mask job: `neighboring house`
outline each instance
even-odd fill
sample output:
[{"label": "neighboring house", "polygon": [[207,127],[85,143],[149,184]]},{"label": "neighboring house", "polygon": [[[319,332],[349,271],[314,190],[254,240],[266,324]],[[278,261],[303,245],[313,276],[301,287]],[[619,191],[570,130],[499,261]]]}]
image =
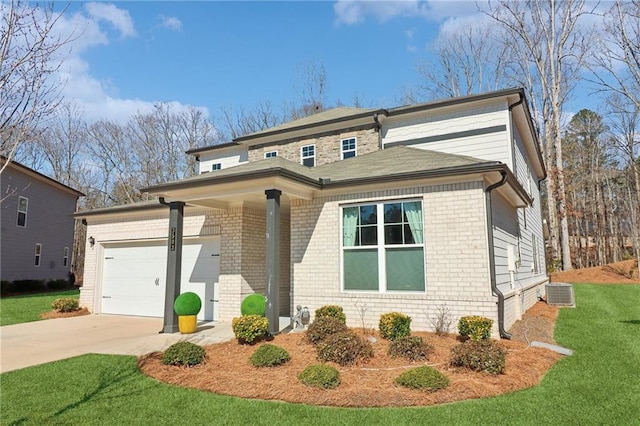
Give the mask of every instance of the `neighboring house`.
[{"label": "neighboring house", "polygon": [[[71,270],[74,235],[74,215],[78,198],[84,194],[15,161],[10,161],[0,175],[1,245],[1,259],[0,276],[3,281],[67,279]],[[3,167],[7,161],[2,156],[0,163]]]},{"label": "neighboring house", "polygon": [[176,331],[170,305],[178,291],[197,291],[203,298],[202,320],[228,320],[239,315],[240,300],[254,292],[268,294],[268,319],[293,315],[297,304],[312,310],[329,303],[344,307],[349,325],[376,326],[381,313],[397,311],[411,315],[413,330],[429,330],[439,309],[446,305],[456,321],[462,315],[482,315],[495,320],[494,335],[508,336],[507,329],[545,293],[546,275],[539,183],[546,175],[523,89],[506,90],[390,109],[337,108],[236,139],[230,143],[190,151],[199,161],[201,175],[142,189],[160,197],[160,201],[78,213],[88,224],[87,235],[96,239],[95,247],[87,246],[81,303],[95,312],[165,317],[164,332]]}]

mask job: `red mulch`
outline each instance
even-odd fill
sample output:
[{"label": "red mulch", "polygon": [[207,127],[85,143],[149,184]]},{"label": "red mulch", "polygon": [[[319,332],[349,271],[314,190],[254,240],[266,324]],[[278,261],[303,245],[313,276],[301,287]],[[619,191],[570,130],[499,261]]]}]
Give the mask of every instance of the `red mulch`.
[{"label": "red mulch", "polygon": [[[375,334],[374,359],[354,366],[344,367],[334,364],[340,372],[341,385],[335,390],[322,390],[302,385],[296,377],[307,366],[317,363],[314,346],[304,341],[304,333],[281,334],[275,337],[270,343],[283,347],[290,353],[291,359],[287,364],[273,368],[256,368],[249,364],[249,357],[260,345],[241,345],[234,341],[206,346],[208,362],[192,368],[168,366],[161,364],[161,353],[154,353],[141,358],[138,365],[144,373],[161,381],[221,394],[266,400],[275,400],[324,406],[361,407],[402,406],[423,406],[493,396],[535,386],[561,355],[542,348],[531,348],[526,343],[521,330],[513,329],[514,339],[510,341],[503,340],[498,343],[507,350],[506,373],[496,376],[456,369],[449,366],[451,348],[460,343],[453,334],[441,338],[432,333],[417,332],[412,334],[421,336],[436,349],[425,362],[414,362],[391,358],[386,354],[388,342]],[[445,389],[434,392],[407,389],[394,384],[394,379],[406,369],[429,364],[449,377],[450,385]],[[525,315],[527,334],[530,339],[539,332],[552,339],[557,308],[540,302]]]},{"label": "red mulch", "polygon": [[551,282],[558,282],[581,283],[606,284],[640,284],[640,279],[637,278],[638,274],[638,268],[637,261],[633,260],[626,260],[628,261],[619,262],[599,267],[584,268],[550,274]]}]

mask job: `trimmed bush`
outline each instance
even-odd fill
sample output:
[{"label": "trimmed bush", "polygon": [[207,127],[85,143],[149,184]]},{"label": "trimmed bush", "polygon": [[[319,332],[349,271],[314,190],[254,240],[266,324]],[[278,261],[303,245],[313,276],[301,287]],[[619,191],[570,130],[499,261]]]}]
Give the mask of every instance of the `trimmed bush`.
[{"label": "trimmed bush", "polygon": [[283,364],[290,360],[290,355],[285,349],[278,346],[267,343],[258,348],[250,357],[250,363],[256,367],[271,367]]},{"label": "trimmed bush", "polygon": [[200,346],[190,342],[184,341],[171,345],[164,353],[162,359],[162,363],[166,365],[174,365],[191,367],[202,363],[206,356],[205,350]]},{"label": "trimmed bush", "polygon": [[422,337],[416,336],[403,336],[391,342],[388,349],[388,354],[393,358],[401,357],[411,361],[422,360],[426,359],[430,353],[435,349],[430,345],[424,342]]},{"label": "trimmed bush", "polygon": [[4,280],[3,280],[1,281],[0,282],[0,294],[4,296],[4,295],[8,294],[13,291],[14,291],[14,286],[13,282]]},{"label": "trimmed bush", "polygon": [[269,323],[267,318],[259,315],[249,315],[245,316],[239,317],[232,319],[232,328],[236,337],[240,343],[247,343],[251,344],[258,339],[268,334],[268,329]]},{"label": "trimmed bush", "polygon": [[265,316],[266,310],[266,298],[263,294],[255,293],[244,298],[241,304],[241,316],[254,315]]},{"label": "trimmed bush", "polygon": [[380,317],[379,324],[379,330],[381,337],[390,340],[394,340],[404,336],[409,336],[411,332],[410,328],[411,318],[404,314],[396,312],[382,314]]},{"label": "trimmed bush", "polygon": [[337,363],[342,366],[350,365],[354,363],[359,359],[367,359],[373,357],[373,349],[369,341],[364,340],[352,332],[348,331],[331,335],[316,346],[317,359],[324,362],[329,361]]},{"label": "trimmed bush", "polygon": [[503,373],[506,365],[506,352],[490,340],[477,341],[471,340],[452,348],[451,365],[457,367],[462,367],[474,371],[484,372],[495,375]]},{"label": "trimmed bush", "polygon": [[45,280],[18,280],[13,282],[13,287],[12,291],[21,293],[24,292],[42,292],[46,290]]},{"label": "trimmed bush", "polygon": [[312,323],[309,326],[306,332],[306,339],[312,344],[316,345],[331,335],[342,332],[348,331],[347,326],[338,319],[334,317],[327,316],[318,318]]},{"label": "trimmed bush", "polygon": [[446,388],[449,384],[449,379],[437,370],[428,366],[423,366],[406,371],[395,379],[395,383],[401,386],[413,389],[417,389],[429,391],[435,391]]},{"label": "trimmed bush", "polygon": [[462,337],[467,337],[474,341],[486,340],[490,338],[491,330],[493,324],[493,320],[480,316],[464,316],[466,317],[461,317],[458,323],[458,328],[459,332]]},{"label": "trimmed bush", "polygon": [[55,311],[60,312],[70,312],[78,310],[79,306],[78,300],[71,298],[66,297],[64,298],[58,298],[53,301],[51,306]]},{"label": "trimmed bush", "polygon": [[341,306],[333,305],[327,305],[320,308],[316,309],[315,314],[315,320],[326,317],[332,317],[337,319],[346,325],[346,317]]},{"label": "trimmed bush", "polygon": [[178,316],[182,316],[197,315],[201,309],[202,305],[201,299],[196,293],[190,292],[186,292],[179,295],[176,299],[174,303],[174,310]]},{"label": "trimmed bush", "polygon": [[298,379],[304,384],[310,386],[325,389],[332,389],[337,387],[340,383],[339,372],[335,367],[327,365],[317,364],[319,365],[312,365],[306,368],[298,375]]},{"label": "trimmed bush", "polygon": [[60,290],[68,288],[72,287],[71,286],[68,279],[59,279],[55,280],[49,280],[47,283],[47,288],[51,290]]}]

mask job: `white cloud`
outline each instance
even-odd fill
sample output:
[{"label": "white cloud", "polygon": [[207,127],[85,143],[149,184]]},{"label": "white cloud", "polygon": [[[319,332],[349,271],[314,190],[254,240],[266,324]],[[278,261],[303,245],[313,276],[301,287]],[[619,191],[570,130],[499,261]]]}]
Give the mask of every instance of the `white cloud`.
[{"label": "white cloud", "polygon": [[182,28],[182,23],[178,18],[174,17],[169,17],[162,15],[158,17],[161,22],[159,27],[175,31],[180,31]]},{"label": "white cloud", "polygon": [[134,37],[136,34],[134,27],[133,21],[128,11],[119,8],[113,4],[99,3],[85,3],[85,8],[90,17],[99,22],[103,20],[108,22],[119,31],[121,38]]},{"label": "white cloud", "polygon": [[429,9],[427,3],[419,0],[401,1],[368,1],[338,0],[334,5],[334,11],[337,23],[352,24],[363,22],[368,15],[374,16],[379,22],[385,22],[396,17],[407,16],[422,16],[427,17],[429,13]]}]

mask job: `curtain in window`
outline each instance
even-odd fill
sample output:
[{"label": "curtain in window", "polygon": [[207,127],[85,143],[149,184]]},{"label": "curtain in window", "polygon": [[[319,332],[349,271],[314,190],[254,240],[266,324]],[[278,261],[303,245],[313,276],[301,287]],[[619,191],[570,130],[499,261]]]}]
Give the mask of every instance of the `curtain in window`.
[{"label": "curtain in window", "polygon": [[357,222],[359,214],[359,207],[350,207],[348,208],[343,208],[343,247],[351,247],[355,245],[356,241]]},{"label": "curtain in window", "polygon": [[409,224],[409,226],[413,235],[415,245],[416,244],[423,244],[423,228],[422,224],[423,220],[421,207],[421,203],[417,202],[409,202],[404,204],[404,211]]}]

